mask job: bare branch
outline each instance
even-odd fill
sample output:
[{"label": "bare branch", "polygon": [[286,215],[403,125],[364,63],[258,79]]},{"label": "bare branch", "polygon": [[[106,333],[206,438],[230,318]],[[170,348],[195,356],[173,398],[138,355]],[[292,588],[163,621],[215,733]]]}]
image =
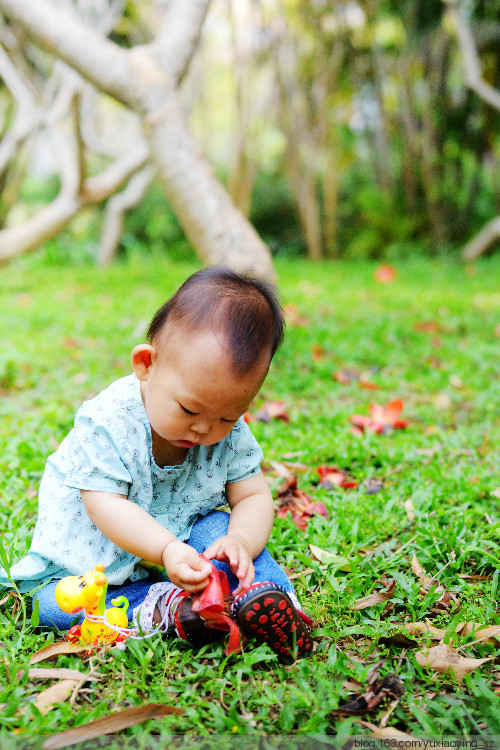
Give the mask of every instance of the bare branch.
[{"label": "bare branch", "polygon": [[474,260],[488,250],[496,242],[500,239],[500,217],[496,217],[489,222],[483,228],[464,248],[462,252],[462,259],[469,262]]},{"label": "bare branch", "polygon": [[98,253],[98,263],[102,266],[109,264],[116,252],[117,246],[122,232],[125,212],[138,204],[145,194],[154,176],[153,167],[147,166],[132,177],[123,191],[110,198],[108,202],[105,217]]},{"label": "bare branch", "polygon": [[443,0],[449,7],[456,24],[457,31],[457,35],[463,60],[466,84],[481,98],[488,103],[495,109],[500,111],[500,92],[483,80],[480,62],[470,26],[466,20],[464,12],[459,5],[458,0]]},{"label": "bare branch", "polygon": [[56,7],[50,0],[38,0],[34,3],[29,0],[0,0],[0,8],[10,19],[18,22],[29,34],[49,51],[54,53],[96,86],[124,103],[133,105],[133,87],[130,80],[129,53],[107,39],[67,11]]},{"label": "bare branch", "polygon": [[143,166],[149,157],[149,148],[147,144],[144,140],[140,140],[134,148],[124,154],[98,175],[87,179],[84,184],[82,192],[82,198],[85,204],[92,203],[96,203],[106,199],[113,193],[125,184],[130,177],[134,173]]},{"label": "bare branch", "polygon": [[22,76],[12,63],[4,49],[0,44],[0,76],[18,103],[18,108],[13,125],[2,138],[0,145],[0,173],[2,173],[10,159],[14,156],[20,145],[30,133],[37,119],[35,103],[35,99],[28,82],[24,80]]},{"label": "bare branch", "polygon": [[203,23],[211,0],[171,0],[164,15],[164,20],[154,41],[147,46],[159,65],[170,77],[174,86],[180,82],[188,68],[190,61],[199,40]]}]

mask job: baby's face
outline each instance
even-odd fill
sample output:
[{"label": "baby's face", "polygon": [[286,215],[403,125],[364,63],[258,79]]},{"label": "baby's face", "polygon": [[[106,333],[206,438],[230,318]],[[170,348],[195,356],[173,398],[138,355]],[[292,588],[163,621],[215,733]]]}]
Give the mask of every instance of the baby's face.
[{"label": "baby's face", "polygon": [[165,353],[154,360],[142,385],[142,391],[147,415],[152,428],[162,438],[177,447],[189,448],[196,444],[210,445],[220,441],[227,436],[241,415],[245,412],[260,389],[268,368],[267,360],[257,365],[251,373],[243,376],[236,376],[232,373],[230,357],[213,334],[191,335],[174,333],[169,341],[169,354]]}]

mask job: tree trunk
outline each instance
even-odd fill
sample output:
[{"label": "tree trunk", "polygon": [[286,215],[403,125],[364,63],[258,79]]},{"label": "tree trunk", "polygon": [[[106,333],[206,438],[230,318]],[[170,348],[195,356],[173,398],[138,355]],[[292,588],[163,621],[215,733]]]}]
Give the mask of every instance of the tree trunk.
[{"label": "tree trunk", "polygon": [[176,88],[185,71],[195,47],[210,0],[171,0],[166,13],[165,22],[154,42],[126,51],[82,23],[76,15],[58,8],[49,0],[0,0],[0,8],[8,18],[19,23],[28,34],[101,90],[109,94],[138,114],[150,145],[161,183],[182,227],[205,264],[226,264],[238,271],[248,272],[274,282],[274,272],[269,250],[246,219],[236,208],[193,141],[182,116]]}]

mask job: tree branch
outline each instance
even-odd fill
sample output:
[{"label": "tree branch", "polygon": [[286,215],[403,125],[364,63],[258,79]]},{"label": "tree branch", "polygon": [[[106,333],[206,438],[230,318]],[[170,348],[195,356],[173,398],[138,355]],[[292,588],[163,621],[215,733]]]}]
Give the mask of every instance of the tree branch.
[{"label": "tree branch", "polygon": [[500,93],[494,88],[483,80],[480,62],[470,26],[467,22],[463,11],[459,6],[458,0],[443,0],[448,6],[455,21],[460,49],[464,66],[466,84],[481,98],[488,103],[495,109],[500,111]]},{"label": "tree branch", "polygon": [[0,0],[0,8],[8,18],[21,24],[25,31],[46,49],[60,58],[99,88],[124,103],[133,106],[133,87],[130,80],[129,53],[107,39],[77,18],[74,14],[56,7],[50,0]]},{"label": "tree branch", "polygon": [[164,16],[164,20],[154,41],[145,47],[149,50],[158,64],[171,78],[174,88],[181,81],[185,74],[200,37],[202,26],[211,0],[170,0],[169,4]]},{"label": "tree branch", "polygon": [[146,192],[154,176],[154,171],[151,166],[147,166],[135,174],[134,174],[123,191],[111,197],[108,201],[98,253],[98,264],[104,266],[109,264],[116,252],[117,246],[122,232],[125,212],[138,204]]}]

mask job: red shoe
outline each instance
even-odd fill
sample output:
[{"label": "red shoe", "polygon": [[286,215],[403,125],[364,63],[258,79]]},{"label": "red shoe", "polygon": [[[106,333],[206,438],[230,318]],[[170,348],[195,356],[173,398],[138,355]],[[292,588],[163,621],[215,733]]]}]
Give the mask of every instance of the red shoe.
[{"label": "red shoe", "polygon": [[291,665],[296,659],[311,655],[313,648],[313,641],[308,627],[312,622],[309,617],[296,609],[285,590],[280,586],[269,582],[257,583],[235,598],[232,607],[232,614],[247,637],[254,637],[262,643],[267,643],[277,655],[280,662]]},{"label": "red shoe", "polygon": [[226,634],[221,630],[212,629],[208,627],[206,621],[196,612],[192,610],[193,600],[190,596],[186,596],[182,601],[178,607],[174,617],[175,621],[175,628],[179,636],[190,643],[194,647],[199,648],[208,643],[220,640]]}]

